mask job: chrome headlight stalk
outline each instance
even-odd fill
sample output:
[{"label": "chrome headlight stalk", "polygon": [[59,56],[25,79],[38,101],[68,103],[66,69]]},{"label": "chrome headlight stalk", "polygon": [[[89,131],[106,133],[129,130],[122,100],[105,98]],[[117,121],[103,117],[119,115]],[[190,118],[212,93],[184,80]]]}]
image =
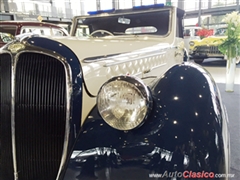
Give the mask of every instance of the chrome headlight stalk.
[{"label": "chrome headlight stalk", "polygon": [[108,124],[112,127],[119,130],[123,130],[127,131],[138,127],[142,125],[150,113],[152,108],[152,96],[150,91],[146,85],[142,81],[142,80],[136,77],[128,76],[117,76],[112,78],[102,85],[98,93],[97,100],[97,104],[98,110],[101,116],[105,121]]}]

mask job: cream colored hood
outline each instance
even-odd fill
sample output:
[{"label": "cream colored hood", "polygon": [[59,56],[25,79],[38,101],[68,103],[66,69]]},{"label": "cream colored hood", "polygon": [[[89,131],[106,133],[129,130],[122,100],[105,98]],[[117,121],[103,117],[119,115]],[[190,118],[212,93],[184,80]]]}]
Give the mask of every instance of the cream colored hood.
[{"label": "cream colored hood", "polygon": [[153,46],[159,44],[159,43],[170,42],[170,41],[165,40],[168,38],[159,38],[159,36],[151,37],[145,36],[147,37],[136,37],[132,36],[132,37],[127,36],[124,38],[123,36],[119,37],[116,36],[114,37],[107,36],[109,37],[103,38],[84,38],[68,37],[70,38],[63,37],[65,38],[59,37],[53,37],[53,39],[65,45],[71,49],[77,55],[79,59],[84,59],[90,57],[98,56],[103,55],[113,54],[127,52]]},{"label": "cream colored hood", "polygon": [[143,72],[151,69],[151,67],[155,65],[159,65],[156,59],[152,59],[162,55],[165,56],[165,49],[169,49],[171,45],[167,43],[164,43],[164,37],[159,42],[159,38],[151,38],[147,37],[143,38],[128,37],[124,38],[121,35],[121,40],[116,37],[112,38],[88,38],[76,39],[75,37],[65,38],[53,38],[60,43],[65,45],[71,49],[77,56],[80,61],[82,67],[84,82],[88,90],[92,95],[96,96],[98,91],[102,84],[112,77],[118,75],[135,75],[141,77]]}]

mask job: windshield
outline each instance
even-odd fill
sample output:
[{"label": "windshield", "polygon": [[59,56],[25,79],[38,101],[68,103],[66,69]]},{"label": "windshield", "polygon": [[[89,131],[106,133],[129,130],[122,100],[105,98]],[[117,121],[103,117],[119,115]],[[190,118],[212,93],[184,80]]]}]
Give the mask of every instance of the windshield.
[{"label": "windshield", "polygon": [[66,36],[67,34],[63,31],[61,30],[63,29],[58,29],[50,27],[46,27],[32,26],[24,26],[23,28],[22,26],[21,33],[21,34],[26,33],[30,33],[42,35],[51,36]]},{"label": "windshield", "polygon": [[77,26],[74,32],[75,36],[81,37],[84,36],[94,35],[98,36],[111,35],[118,36],[116,35],[135,34],[133,35],[148,34],[164,36],[167,35],[170,29],[170,9],[165,10],[160,10],[156,11],[141,13],[133,13],[111,14],[104,16],[99,16],[79,17],[77,21]]},{"label": "windshield", "polygon": [[215,34],[217,36],[224,36],[226,32],[227,28],[225,26],[224,28],[220,28],[216,29]]}]

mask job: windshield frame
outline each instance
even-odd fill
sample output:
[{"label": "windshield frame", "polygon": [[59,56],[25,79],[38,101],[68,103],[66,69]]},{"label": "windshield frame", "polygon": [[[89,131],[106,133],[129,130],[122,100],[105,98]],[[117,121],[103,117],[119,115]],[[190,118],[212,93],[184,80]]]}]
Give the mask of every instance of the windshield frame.
[{"label": "windshield frame", "polygon": [[[152,26],[156,28],[157,28],[158,31],[162,29],[159,29],[161,23],[160,21],[164,18],[160,18],[158,15],[162,13],[163,13],[167,14],[168,18],[169,19],[165,20],[167,23],[167,27],[165,26],[161,26],[168,29],[167,30],[166,32],[161,34],[159,32],[157,33],[147,32],[149,33],[136,33],[130,34],[123,32],[109,31],[112,33],[117,36],[124,35],[139,35],[137,36],[146,35],[157,36],[166,37],[170,34],[172,30],[172,26],[173,16],[172,17],[173,12],[173,8],[171,6],[159,9],[154,9],[142,11],[133,11],[128,10],[127,12],[104,14],[97,15],[79,16],[74,17],[73,22],[71,29],[70,35],[72,36],[76,36],[77,30],[78,30],[80,26],[84,26],[88,28],[89,34],[86,35],[86,36],[94,32],[89,26],[89,22],[93,22],[95,20],[103,20],[107,21],[108,18],[114,18],[116,19],[120,17],[128,17],[126,18],[137,17],[137,16],[143,18],[151,15],[152,17],[157,16],[155,17],[159,19],[154,19],[159,21],[155,23],[158,23],[158,28],[151,24],[146,24],[145,22],[145,26]],[[137,26],[137,28],[138,28],[142,26]],[[128,26],[126,29],[129,28]],[[129,27],[132,28],[132,26]],[[99,30],[97,29],[96,29],[94,30]]]}]

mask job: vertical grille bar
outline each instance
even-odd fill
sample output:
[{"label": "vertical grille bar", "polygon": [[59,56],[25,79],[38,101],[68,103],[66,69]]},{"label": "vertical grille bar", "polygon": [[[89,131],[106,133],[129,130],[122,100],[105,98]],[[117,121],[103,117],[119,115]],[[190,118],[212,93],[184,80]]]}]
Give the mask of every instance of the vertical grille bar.
[{"label": "vertical grille bar", "polygon": [[56,179],[62,156],[65,133],[66,117],[66,81],[65,72],[63,64],[56,59],[46,55],[33,53],[25,53],[20,55],[17,63],[16,72],[15,97],[15,127],[16,147],[17,167],[19,180],[52,180]]},{"label": "vertical grille bar", "polygon": [[13,166],[12,149],[11,128],[11,56],[8,54],[4,54],[0,55],[0,89],[1,93],[0,98],[0,107],[1,111],[0,116],[0,179],[4,179],[11,180],[14,178],[13,175]]}]

